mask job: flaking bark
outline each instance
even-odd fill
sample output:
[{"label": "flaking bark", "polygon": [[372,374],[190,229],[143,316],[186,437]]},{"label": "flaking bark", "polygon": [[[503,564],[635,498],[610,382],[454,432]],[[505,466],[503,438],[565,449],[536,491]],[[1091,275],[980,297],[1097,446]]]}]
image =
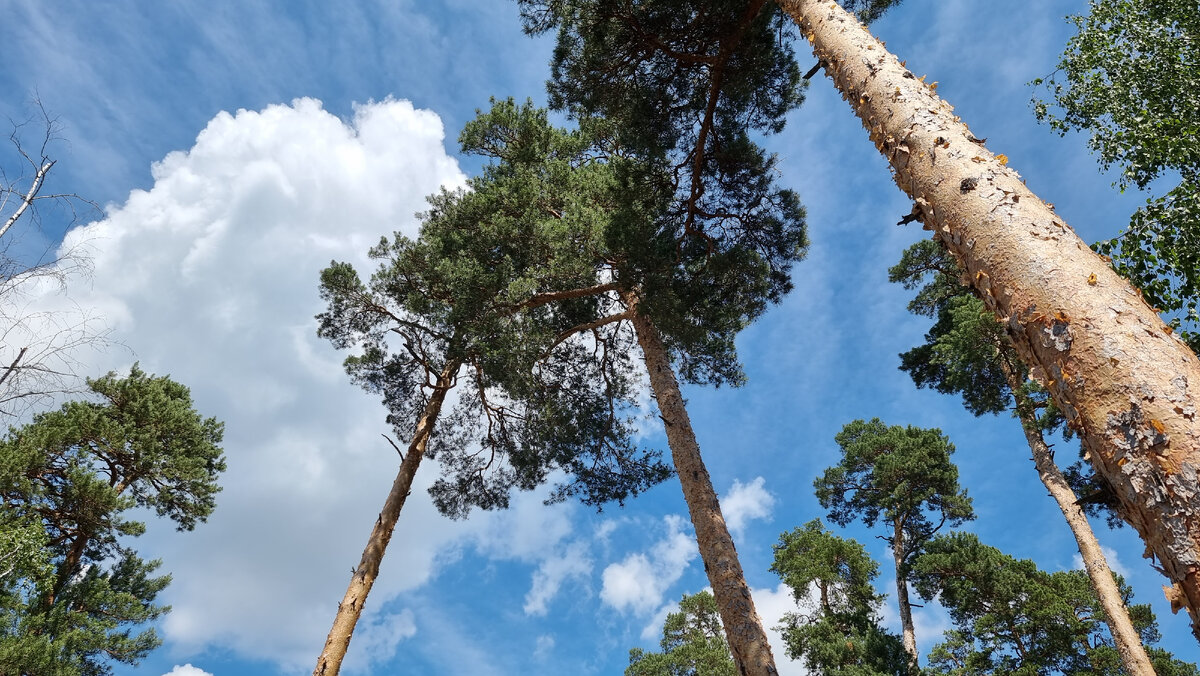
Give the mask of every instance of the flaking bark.
[{"label": "flaking bark", "polygon": [[673,461],[686,501],[701,557],[717,603],[728,642],[740,674],[744,676],[772,676],[778,674],[767,637],[757,613],[715,491],[701,455],[672,366],[658,331],[648,317],[638,311],[636,295],[624,291],[624,297],[646,365],[652,390],[665,426]]},{"label": "flaking bark", "polygon": [[382,510],[373,528],[359,563],[354,572],[343,600],[339,605],[332,627],[312,676],[336,676],[339,672],[357,622],[360,617],[367,597],[379,572],[380,564],[412,485],[415,474],[421,462],[446,396],[460,365],[451,362],[442,371],[419,421]]},{"label": "flaking bark", "polygon": [[1033,368],[1082,440],[1088,459],[1116,493],[1119,514],[1136,529],[1172,586],[1165,588],[1173,609],[1187,607],[1196,636],[1200,636],[1200,421],[1196,419],[1200,363],[1133,288],[1098,256],[1047,205],[1028,190],[1004,157],[990,153],[934,92],[933,86],[914,76],[854,18],[829,0],[776,0],[798,23],[825,69],[865,125],[872,140],[891,165],[897,184],[914,199],[920,219],[957,257],[971,284],[1006,327],[1021,358]]}]

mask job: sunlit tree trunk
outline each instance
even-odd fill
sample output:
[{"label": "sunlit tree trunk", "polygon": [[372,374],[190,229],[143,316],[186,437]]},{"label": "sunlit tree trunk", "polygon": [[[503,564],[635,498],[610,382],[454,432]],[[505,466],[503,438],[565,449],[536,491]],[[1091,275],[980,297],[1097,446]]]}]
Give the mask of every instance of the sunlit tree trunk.
[{"label": "sunlit tree trunk", "polygon": [[1105,556],[1085,514],[1077,502],[1077,497],[1055,462],[1051,451],[1038,428],[1033,409],[1021,388],[1022,384],[1012,371],[1006,368],[1005,375],[1015,399],[1019,417],[1040,478],[1061,511],[1077,543],[1085,569],[1102,608],[1126,673],[1132,676],[1155,676],[1155,672],[1139,635],[1135,629]]},{"label": "sunlit tree trunk", "polygon": [[332,627],[313,673],[316,676],[335,676],[339,672],[357,622],[360,617],[367,597],[379,572],[380,564],[412,485],[414,477],[424,455],[430,437],[453,379],[459,368],[459,363],[449,363],[442,372],[419,421],[383,508],[373,528],[358,565],[354,571],[343,601],[339,604]]},{"label": "sunlit tree trunk", "polygon": [[907,579],[904,568],[904,559],[905,537],[902,522],[898,519],[893,525],[893,538],[892,545],[896,574],[897,599],[902,628],[902,642],[914,674],[918,663],[919,655],[917,650],[911,604],[909,599]]},{"label": "sunlit tree trunk", "polygon": [[1134,289],[1089,248],[1043,201],[1029,191],[1003,155],[992,155],[934,92],[934,84],[915,77],[851,15],[829,0],[777,0],[796,21],[835,84],[863,122],[873,142],[890,163],[899,186],[914,199],[917,217],[953,252],[984,301],[1005,325],[1022,359],[1032,367],[1083,442],[1087,457],[1117,496],[1119,514],[1136,529],[1172,586],[1164,588],[1173,608],[1187,607],[1192,617],[1193,631],[1200,638],[1200,426],[1197,416],[1200,361],[1169,329]]},{"label": "sunlit tree trunk", "polygon": [[717,603],[732,654],[741,674],[748,676],[764,676],[778,674],[768,640],[754,605],[735,548],[706,468],[668,355],[658,330],[648,318],[639,312],[635,295],[626,291],[623,295],[632,316],[632,321],[650,378],[650,384],[663,420],[674,466],[679,478],[695,532],[700,554]]}]

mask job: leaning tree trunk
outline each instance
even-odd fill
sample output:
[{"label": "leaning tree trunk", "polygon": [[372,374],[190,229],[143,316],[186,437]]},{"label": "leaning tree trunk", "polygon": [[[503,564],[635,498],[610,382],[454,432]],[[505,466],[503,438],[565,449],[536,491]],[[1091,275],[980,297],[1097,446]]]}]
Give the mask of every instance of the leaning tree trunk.
[{"label": "leaning tree trunk", "polygon": [[1172,585],[1164,589],[1174,609],[1188,607],[1196,636],[1200,638],[1200,425],[1197,415],[1200,363],[1126,280],[1121,278],[1006,166],[1007,158],[989,153],[930,86],[914,76],[855,19],[830,0],[776,0],[796,20],[829,75],[860,118],[880,152],[891,162],[897,184],[915,200],[914,214],[955,254],[988,307],[1003,321],[1022,359],[1045,381],[1053,399],[1082,439],[1088,459],[1117,495],[1119,514],[1134,526]]},{"label": "leaning tree trunk", "polygon": [[904,564],[905,539],[902,523],[898,518],[895,523],[892,544],[896,573],[897,599],[902,628],[902,641],[904,649],[907,654],[911,673],[917,673],[919,655],[917,650],[911,604],[908,592],[908,582]]},{"label": "leaning tree trunk", "polygon": [[378,574],[381,561],[392,535],[401,510],[411,490],[412,482],[426,450],[427,444],[442,407],[447,392],[452,386],[452,380],[459,367],[459,363],[449,363],[443,370],[421,416],[388,496],[369,537],[358,566],[354,571],[343,601],[339,604],[332,627],[313,673],[314,676],[336,676],[339,672],[357,622],[361,615],[365,601]]},{"label": "leaning tree trunk", "polygon": [[1054,461],[1053,456],[1039,429],[1027,396],[1021,390],[1022,382],[1008,369],[1004,369],[1005,375],[1016,402],[1017,411],[1040,478],[1061,511],[1076,541],[1092,587],[1099,601],[1126,673],[1132,676],[1155,676],[1155,672],[1138,633],[1134,628],[1111,569],[1083,510],[1077,503],[1077,497]]},{"label": "leaning tree trunk", "polygon": [[765,676],[778,674],[767,637],[757,613],[732,540],[700,451],[673,369],[657,328],[647,317],[639,312],[634,294],[625,292],[624,297],[629,308],[638,341],[642,350],[652,389],[663,419],[673,462],[682,487],[702,559],[719,608],[723,625],[734,660],[742,676]]}]

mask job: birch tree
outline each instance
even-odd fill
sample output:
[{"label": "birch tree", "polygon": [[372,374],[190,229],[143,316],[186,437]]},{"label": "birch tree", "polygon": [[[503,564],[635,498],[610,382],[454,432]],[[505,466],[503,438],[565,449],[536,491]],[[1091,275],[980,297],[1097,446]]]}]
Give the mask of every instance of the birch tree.
[{"label": "birch tree", "polygon": [[[787,13],[892,168],[897,185],[914,200],[913,216],[947,245],[988,307],[1003,323],[1020,357],[1047,386],[1050,396],[1079,435],[1096,472],[1113,487],[1120,515],[1137,530],[1171,586],[1165,590],[1174,607],[1186,607],[1200,636],[1200,421],[1196,416],[1200,361],[1126,281],[1086,246],[1052,208],[1028,190],[1004,155],[990,153],[934,91],[934,82],[915,76],[848,12],[828,0],[757,0],[737,6],[689,1],[621,3],[604,0],[522,0],[529,31],[560,30],[552,88],[563,88],[592,111],[637,110],[665,126],[677,110],[718,110],[755,96],[756,89],[727,83],[754,81],[767,93],[791,92],[769,77],[754,79],[745,73],[780,73],[789,69],[773,59],[790,58],[787,27],[777,19],[780,8]],[[735,124],[768,131],[779,128],[778,109],[752,102],[747,109],[762,115],[732,116],[713,130]],[[694,140],[677,147],[681,157],[704,158],[703,124],[690,117],[670,139]],[[651,32],[640,18],[657,13],[674,17],[660,32]],[[747,52],[761,59],[731,60]],[[716,40],[696,38],[696,32],[720,37]],[[607,28],[626,25],[622,34]],[[602,85],[605,77],[622,84]],[[575,71],[558,64],[579,64]],[[754,43],[760,51],[742,51]]]},{"label": "birch tree", "polygon": [[[87,253],[81,245],[51,253],[51,247],[34,245],[45,220],[68,227],[75,225],[84,215],[97,212],[99,206],[77,195],[48,189],[57,160],[52,157],[55,145],[61,140],[59,123],[35,100],[36,115],[13,125],[6,151],[0,154],[0,421],[16,422],[63,394],[87,388],[78,373],[81,365],[80,349],[104,347],[107,335],[102,322],[93,312],[77,307],[49,311],[32,309],[29,305],[31,292],[58,285],[65,293],[64,283],[70,274],[86,274],[89,268]],[[35,142],[29,142],[30,130],[36,128]]]}]

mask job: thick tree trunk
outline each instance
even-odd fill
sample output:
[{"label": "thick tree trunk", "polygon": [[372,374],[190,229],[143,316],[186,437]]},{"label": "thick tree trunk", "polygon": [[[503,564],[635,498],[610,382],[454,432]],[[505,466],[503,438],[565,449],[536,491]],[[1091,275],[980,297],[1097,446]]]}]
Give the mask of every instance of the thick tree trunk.
[{"label": "thick tree trunk", "polygon": [[911,604],[909,598],[907,584],[907,577],[904,567],[904,535],[902,523],[898,519],[894,524],[894,530],[892,544],[896,574],[897,599],[902,627],[902,638],[903,646],[908,656],[912,674],[916,673],[919,657],[916,644]]},{"label": "thick tree trunk", "polygon": [[657,329],[647,317],[638,312],[636,297],[631,293],[623,293],[625,300],[631,310],[632,320],[650,378],[651,387],[663,419],[673,462],[681,484],[697,540],[699,551],[719,608],[727,639],[740,674],[744,676],[765,676],[777,674],[770,645],[755,607],[715,492],[700,452],[670,360]]},{"label": "thick tree trunk", "polygon": [[1076,541],[1092,587],[1099,600],[1126,673],[1132,676],[1155,676],[1155,672],[1138,633],[1135,629],[1105,556],[1085,514],[1076,502],[1077,498],[1053,458],[1053,454],[1045,442],[1025,395],[1021,391],[1021,382],[1006,368],[1005,374],[1015,398],[1019,417],[1040,478],[1060,509]]},{"label": "thick tree trunk", "polygon": [[1120,515],[1135,527],[1172,585],[1165,589],[1174,609],[1187,606],[1200,639],[1200,421],[1197,417],[1200,362],[1124,279],[1120,277],[1006,166],[1007,159],[988,152],[926,83],[915,77],[850,15],[830,0],[776,0],[795,19],[830,76],[861,119],[877,147],[891,163],[898,185],[914,199],[920,220],[955,254],[988,307],[1004,322],[1021,357],[1047,385],[1053,399],[1079,433],[1091,464],[1117,494]]},{"label": "thick tree trunk", "polygon": [[367,597],[378,574],[381,561],[391,538],[401,510],[411,490],[413,479],[422,459],[448,390],[452,387],[452,380],[460,365],[451,362],[443,370],[423,412],[383,508],[373,528],[359,563],[353,574],[343,600],[338,607],[332,627],[313,673],[316,676],[336,676],[339,672],[357,622],[361,614]]}]

